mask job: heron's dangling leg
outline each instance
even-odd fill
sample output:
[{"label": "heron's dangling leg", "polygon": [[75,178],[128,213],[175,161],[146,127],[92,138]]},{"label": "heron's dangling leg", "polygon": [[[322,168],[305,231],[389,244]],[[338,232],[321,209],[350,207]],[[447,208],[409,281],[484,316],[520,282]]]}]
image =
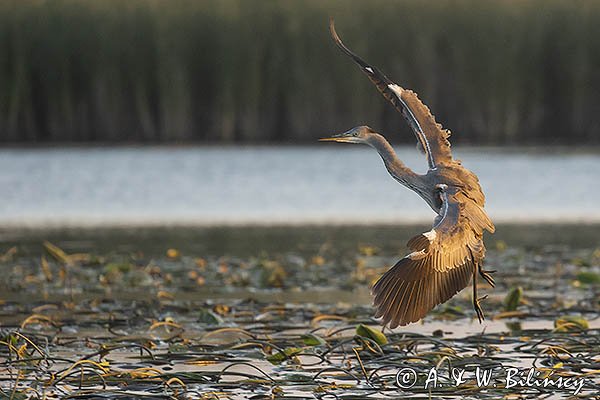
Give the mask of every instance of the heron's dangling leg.
[{"label": "heron's dangling leg", "polygon": [[496,272],[496,270],[487,271],[483,269],[481,264],[478,264],[478,271],[482,278],[483,278],[491,285],[489,286],[495,287],[495,283],[494,278],[490,275]]},{"label": "heron's dangling leg", "polygon": [[486,298],[487,298],[487,295],[483,296],[479,298],[477,296],[477,273],[479,269],[479,265],[477,268],[474,268],[473,273],[473,306],[476,312],[479,322],[482,323],[485,318],[484,313],[481,307],[480,302]]}]

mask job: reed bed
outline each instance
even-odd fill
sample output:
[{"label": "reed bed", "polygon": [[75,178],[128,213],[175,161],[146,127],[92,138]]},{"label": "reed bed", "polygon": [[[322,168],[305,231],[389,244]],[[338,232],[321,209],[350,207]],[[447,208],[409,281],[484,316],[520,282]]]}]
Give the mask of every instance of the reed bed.
[{"label": "reed bed", "polygon": [[131,0],[127,1],[41,0],[7,0],[0,3],[0,142],[273,142],[311,142],[319,136],[366,122],[402,143],[414,140],[398,115],[379,96],[358,70],[334,48],[328,35],[328,16],[335,16],[341,37],[353,48],[402,85],[416,90],[454,134],[454,143],[493,144],[587,144],[600,142],[600,89],[600,7],[597,2],[544,0],[478,2],[474,0],[424,2],[413,0],[267,2],[260,0]]}]

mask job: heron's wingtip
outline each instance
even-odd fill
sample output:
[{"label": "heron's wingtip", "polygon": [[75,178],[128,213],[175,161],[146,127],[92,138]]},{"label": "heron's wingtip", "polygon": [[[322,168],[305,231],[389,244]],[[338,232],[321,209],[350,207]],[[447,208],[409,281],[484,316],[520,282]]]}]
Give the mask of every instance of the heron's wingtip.
[{"label": "heron's wingtip", "polygon": [[329,21],[329,27],[330,33],[334,42],[338,45],[342,43],[341,40],[338,35],[335,28],[335,23],[334,18],[330,16]]}]

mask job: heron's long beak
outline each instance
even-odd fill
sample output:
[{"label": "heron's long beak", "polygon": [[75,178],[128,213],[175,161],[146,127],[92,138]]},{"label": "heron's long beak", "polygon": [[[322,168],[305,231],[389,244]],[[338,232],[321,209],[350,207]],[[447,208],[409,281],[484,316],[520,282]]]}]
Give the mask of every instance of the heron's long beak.
[{"label": "heron's long beak", "polygon": [[333,137],[320,138],[319,141],[330,141],[341,142],[352,143],[352,139],[351,137],[337,136],[331,136]]},{"label": "heron's long beak", "polygon": [[354,135],[356,128],[354,128],[344,133],[334,135],[330,137],[322,138],[319,139],[319,141],[331,141],[347,143],[357,143],[359,142],[357,137]]}]

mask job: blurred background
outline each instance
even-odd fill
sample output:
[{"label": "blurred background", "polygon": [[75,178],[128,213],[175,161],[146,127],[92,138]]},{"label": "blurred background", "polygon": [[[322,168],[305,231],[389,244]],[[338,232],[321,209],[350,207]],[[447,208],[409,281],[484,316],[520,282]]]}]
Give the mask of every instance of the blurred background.
[{"label": "blurred background", "polygon": [[382,98],[351,61],[337,50],[328,35],[328,17],[335,17],[340,35],[350,47],[403,86],[415,90],[444,126],[451,130],[455,154],[480,176],[493,218],[502,221],[600,221],[593,183],[600,168],[597,147],[600,142],[600,6],[597,2],[527,1],[330,1],[276,2],[256,0],[159,1],[7,0],[0,3],[0,185],[0,221],[6,226],[154,225],[175,224],[206,225],[236,224],[375,223],[429,222],[433,215],[416,195],[399,187],[387,175],[374,151],[365,147],[319,144],[315,139],[368,123],[398,147],[400,157],[419,172],[425,172],[423,157],[414,150],[415,138],[400,115]]},{"label": "blurred background", "polygon": [[470,0],[425,2],[410,0],[272,2],[257,0],[160,1],[6,0],[0,4],[0,140],[5,143],[55,144],[60,143],[313,143],[316,137],[364,121],[391,135],[399,131],[398,143],[414,142],[395,111],[380,98],[370,84],[332,44],[327,27],[329,15],[336,18],[340,34],[348,45],[399,83],[418,92],[443,124],[454,131],[454,144],[493,145],[587,145],[600,143],[600,125],[595,117],[600,113],[600,4],[588,1],[478,1]]}]

